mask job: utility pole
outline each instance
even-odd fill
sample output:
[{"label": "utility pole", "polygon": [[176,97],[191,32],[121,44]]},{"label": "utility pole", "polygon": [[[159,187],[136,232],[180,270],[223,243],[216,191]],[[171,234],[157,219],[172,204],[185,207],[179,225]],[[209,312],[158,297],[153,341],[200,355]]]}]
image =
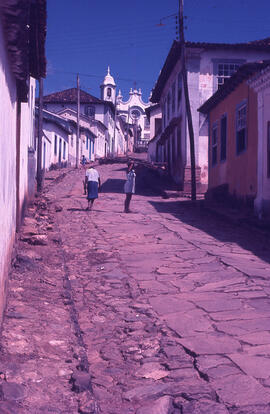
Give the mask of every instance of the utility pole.
[{"label": "utility pole", "polygon": [[[116,91],[115,89],[115,94],[114,107],[115,111],[114,116],[114,123],[113,140],[113,149],[112,147],[113,157],[114,157],[115,148],[116,144],[115,146],[116,134],[116,120],[117,104],[117,100]],[[118,150],[118,145],[117,148]]]},{"label": "utility pole", "polygon": [[189,96],[187,78],[186,62],[185,49],[184,27],[183,8],[183,0],[179,0],[179,21],[181,52],[182,74],[183,83],[185,98],[187,118],[188,122],[188,126],[190,142],[190,149],[191,171],[191,199],[196,201],[196,181],[195,158],[195,154],[194,133],[192,119],[190,103]]},{"label": "utility pole", "polygon": [[37,191],[40,192],[42,191],[43,183],[43,179],[42,158],[42,148],[43,126],[43,78],[39,78],[39,101],[38,122],[38,136],[37,157]]},{"label": "utility pole", "polygon": [[126,155],[128,155],[129,147],[129,122],[130,110],[130,106],[128,106],[128,112],[127,127],[127,144],[126,151]]},{"label": "utility pole", "polygon": [[79,148],[80,130],[80,91],[79,78],[79,74],[77,74],[77,126],[76,145],[76,168],[80,167],[79,166]]}]

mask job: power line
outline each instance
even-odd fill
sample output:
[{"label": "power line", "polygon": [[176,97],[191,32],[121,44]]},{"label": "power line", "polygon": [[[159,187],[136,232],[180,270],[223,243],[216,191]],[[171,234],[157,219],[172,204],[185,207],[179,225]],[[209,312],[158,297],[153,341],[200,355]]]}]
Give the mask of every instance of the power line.
[{"label": "power line", "polygon": [[[143,33],[138,34],[130,33],[128,37],[123,35],[116,37],[112,37],[108,39],[105,37],[100,37],[91,39],[91,41],[87,41],[85,38],[81,41],[77,42],[67,41],[67,39],[64,43],[68,43],[68,48],[81,46],[88,45],[93,45],[97,46],[108,45],[117,42],[119,45],[119,42],[146,42],[150,39],[154,41],[159,38],[164,38],[164,33],[161,33],[159,29],[159,31],[150,32],[147,36]],[[48,47],[52,50],[63,48],[63,44],[54,39],[54,44],[49,46],[47,42],[47,49]],[[171,36],[174,32],[171,27],[170,30],[166,32],[168,36]]]},{"label": "power line", "polygon": [[[74,76],[78,74],[80,76],[95,78],[98,78],[102,80],[104,78],[104,74],[100,75],[92,74],[87,74],[79,72],[66,71],[56,70],[58,69],[54,70],[54,71],[60,74],[67,74],[72,75]],[[134,79],[128,78],[123,78],[116,76],[114,76],[115,81],[116,80],[128,82],[134,82]],[[140,80],[136,78],[137,81],[141,83],[149,83],[153,84],[153,82],[152,81],[144,80]]]}]

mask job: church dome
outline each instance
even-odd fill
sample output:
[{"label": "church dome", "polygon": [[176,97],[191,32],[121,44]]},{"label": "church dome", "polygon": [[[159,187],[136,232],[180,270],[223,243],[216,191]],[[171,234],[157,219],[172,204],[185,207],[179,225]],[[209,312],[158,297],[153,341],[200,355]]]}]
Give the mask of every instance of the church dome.
[{"label": "church dome", "polygon": [[110,67],[108,67],[108,71],[106,76],[105,77],[103,82],[102,85],[109,85],[116,86],[114,79],[111,75],[110,72]]}]

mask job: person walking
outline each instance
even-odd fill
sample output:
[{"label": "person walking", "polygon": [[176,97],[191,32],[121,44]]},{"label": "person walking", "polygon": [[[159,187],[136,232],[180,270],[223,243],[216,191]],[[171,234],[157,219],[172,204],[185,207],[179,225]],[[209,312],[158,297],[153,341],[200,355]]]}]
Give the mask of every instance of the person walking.
[{"label": "person walking", "polygon": [[85,166],[87,161],[85,156],[83,155],[82,154],[81,163],[83,167]]},{"label": "person walking", "polygon": [[127,180],[124,186],[124,191],[126,195],[126,197],[124,205],[124,212],[126,213],[130,213],[130,204],[132,196],[135,192],[135,186],[136,174],[134,168],[134,164],[133,162],[129,162],[128,165],[127,176]]},{"label": "person walking", "polygon": [[92,210],[93,204],[95,199],[98,198],[98,191],[100,190],[101,184],[100,177],[98,171],[94,168],[93,163],[90,163],[90,165],[85,174],[85,184],[87,188],[87,195],[88,205],[86,209],[87,210]]}]

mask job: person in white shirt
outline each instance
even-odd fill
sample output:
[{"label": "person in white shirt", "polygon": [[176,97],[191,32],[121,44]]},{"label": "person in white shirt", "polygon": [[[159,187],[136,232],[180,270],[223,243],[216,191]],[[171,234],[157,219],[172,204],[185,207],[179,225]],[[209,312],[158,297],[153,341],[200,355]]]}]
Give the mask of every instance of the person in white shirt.
[{"label": "person in white shirt", "polygon": [[94,168],[92,163],[91,163],[85,174],[85,182],[87,189],[87,197],[88,203],[87,210],[92,210],[93,204],[95,199],[98,198],[98,192],[100,189],[101,184],[100,177],[98,171]]},{"label": "person in white shirt", "polygon": [[135,184],[136,174],[134,168],[134,164],[133,162],[129,162],[128,165],[127,176],[127,180],[124,186],[124,191],[126,195],[126,197],[124,205],[124,211],[125,213],[129,213],[131,212],[129,208],[132,196],[135,192]]}]

